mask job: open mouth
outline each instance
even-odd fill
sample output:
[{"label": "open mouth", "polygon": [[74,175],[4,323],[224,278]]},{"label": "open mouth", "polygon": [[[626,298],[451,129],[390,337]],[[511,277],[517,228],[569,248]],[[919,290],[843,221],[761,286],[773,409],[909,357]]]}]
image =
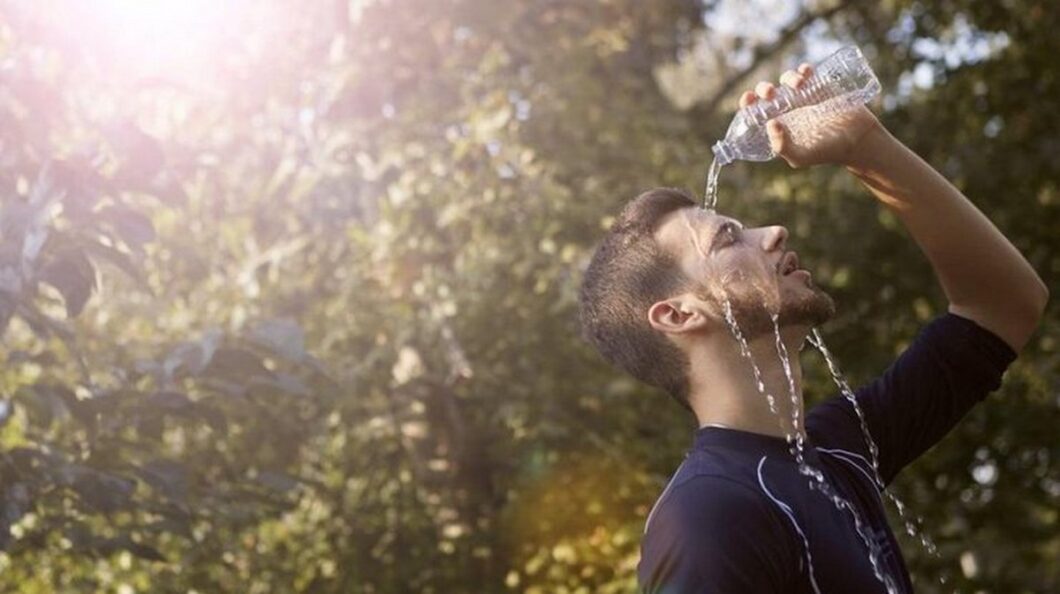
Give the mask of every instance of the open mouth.
[{"label": "open mouth", "polygon": [[776,267],[778,275],[785,276],[799,269],[799,262],[797,254],[792,251],[787,251],[778,262]]}]

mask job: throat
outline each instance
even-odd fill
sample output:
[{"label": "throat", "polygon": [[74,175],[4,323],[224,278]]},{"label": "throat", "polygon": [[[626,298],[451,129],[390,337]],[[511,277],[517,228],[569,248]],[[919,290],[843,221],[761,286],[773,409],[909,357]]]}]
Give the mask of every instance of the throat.
[{"label": "throat", "polygon": [[765,333],[748,341],[737,332],[733,332],[736,345],[715,344],[712,348],[705,348],[693,362],[691,376],[692,384],[691,403],[700,427],[712,425],[790,439],[805,435],[801,367],[798,357],[801,343],[783,339],[778,327],[776,333]]}]

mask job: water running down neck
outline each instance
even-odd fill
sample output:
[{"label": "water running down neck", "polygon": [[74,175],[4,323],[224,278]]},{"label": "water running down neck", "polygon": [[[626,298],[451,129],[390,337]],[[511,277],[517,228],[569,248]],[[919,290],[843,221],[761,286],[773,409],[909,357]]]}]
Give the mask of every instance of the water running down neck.
[{"label": "water running down neck", "polygon": [[[752,368],[759,393],[765,397],[769,403],[771,412],[775,415],[789,444],[799,472],[810,479],[807,487],[819,492],[831,502],[838,510],[849,513],[856,532],[866,547],[868,559],[874,575],[885,587],[888,594],[899,594],[895,580],[881,567],[879,546],[869,534],[859,514],[851,503],[836,493],[822,471],[808,464],[804,456],[804,442],[802,434],[798,431],[798,412],[801,407],[801,400],[796,390],[788,354],[780,335],[778,316],[773,315],[777,351],[784,369],[792,401],[793,417],[792,426],[797,430],[793,433],[788,432],[782,418],[777,412],[773,395],[765,389],[760,370],[733,313],[731,303],[726,295],[723,300],[726,321],[732,334],[740,345],[741,355],[747,359]],[[805,542],[808,558],[810,558],[809,543]]]},{"label": "water running down neck", "polygon": [[938,557],[939,553],[935,544],[922,528],[922,518],[910,518],[906,513],[907,506],[894,494],[887,490],[879,470],[879,455],[878,448],[871,434],[863,411],[849,385],[843,377],[831,353],[827,348],[819,331],[815,328],[812,332],[809,341],[822,355],[825,360],[832,378],[842,395],[851,405],[859,421],[863,437],[869,453],[869,459],[873,472],[873,478],[880,492],[884,494],[893,504],[903,524],[904,529],[909,536],[917,539],[922,548],[933,556]]},{"label": "water running down neck", "polygon": [[[771,314],[773,325],[777,355],[784,371],[791,400],[791,432],[778,411],[776,398],[766,388],[761,371],[755,360],[747,340],[739,327],[729,297],[723,293],[722,298],[725,320],[731,333],[739,345],[741,354],[750,364],[756,389],[766,400],[771,414],[776,417],[781,430],[787,440],[800,472],[811,479],[808,486],[811,490],[818,490],[839,509],[848,511],[853,519],[855,530],[866,546],[874,575],[885,587],[888,594],[898,594],[895,580],[881,568],[879,560],[879,546],[869,537],[857,512],[850,503],[835,493],[821,471],[806,463],[804,453],[804,434],[800,417],[803,404],[801,396],[795,385],[790,356],[781,336],[778,314]],[[843,395],[851,404],[856,412],[869,450],[874,479],[878,488],[895,506],[908,534],[919,539],[921,545],[932,555],[938,556],[937,548],[929,537],[916,529],[922,522],[918,517],[914,524],[906,515],[906,506],[892,493],[886,490],[879,473],[878,450],[868,430],[864,415],[826,347],[817,329],[813,329],[810,341],[824,356],[833,379]],[[702,208],[713,215],[717,206],[718,181],[723,163],[715,157],[708,170]],[[708,255],[686,214],[683,221],[689,232],[693,246],[706,263]],[[804,540],[809,559],[809,543]],[[778,295],[777,303],[779,312],[780,299]],[[722,291],[726,284],[722,279]]]}]

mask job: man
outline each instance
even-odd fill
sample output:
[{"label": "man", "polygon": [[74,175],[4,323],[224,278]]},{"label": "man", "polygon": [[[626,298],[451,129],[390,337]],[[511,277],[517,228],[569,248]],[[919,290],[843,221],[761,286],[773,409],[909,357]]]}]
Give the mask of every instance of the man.
[{"label": "man", "polygon": [[[1018,252],[968,199],[889,133],[862,107],[805,135],[770,121],[768,130],[774,151],[794,167],[828,163],[844,166],[901,220],[930,262],[948,300],[948,312],[925,326],[912,344],[881,376],[856,391],[856,400],[879,455],[868,446],[857,409],[840,396],[802,414],[801,367],[792,355],[790,376],[784,371],[782,353],[798,354],[812,328],[834,315],[834,305],[786,246],[787,232],[782,226],[746,228],[733,219],[698,208],[688,194],[666,188],[649,191],[629,203],[596,252],[585,276],[581,297],[583,331],[608,360],[642,380],[663,388],[694,413],[698,423],[693,445],[647,518],[638,575],[644,593],[911,593],[910,578],[885,516],[877,478],[888,484],[901,469],[941,439],[972,406],[1000,385],[1002,374],[1037,327],[1048,297],[1045,285]],[[786,436],[805,439],[805,464],[822,472],[823,486],[800,471]],[[775,96],[775,87],[765,81],[741,97],[740,107]],[[780,83],[798,88],[813,71],[806,65],[782,75]],[[747,342],[745,353],[734,336],[733,322]]]}]

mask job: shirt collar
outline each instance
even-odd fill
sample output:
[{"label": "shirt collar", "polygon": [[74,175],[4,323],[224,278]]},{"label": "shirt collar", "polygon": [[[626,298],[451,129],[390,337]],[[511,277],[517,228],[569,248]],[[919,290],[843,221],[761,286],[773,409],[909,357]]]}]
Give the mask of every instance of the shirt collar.
[{"label": "shirt collar", "polygon": [[[785,438],[773,436],[736,429],[723,428],[711,426],[707,426],[695,430],[693,448],[697,450],[708,450],[720,447],[727,448],[753,455],[763,455],[776,456],[789,459],[793,458],[791,451],[795,443],[789,444]],[[816,458],[816,452],[808,437],[804,442],[804,457],[812,464]]]}]

